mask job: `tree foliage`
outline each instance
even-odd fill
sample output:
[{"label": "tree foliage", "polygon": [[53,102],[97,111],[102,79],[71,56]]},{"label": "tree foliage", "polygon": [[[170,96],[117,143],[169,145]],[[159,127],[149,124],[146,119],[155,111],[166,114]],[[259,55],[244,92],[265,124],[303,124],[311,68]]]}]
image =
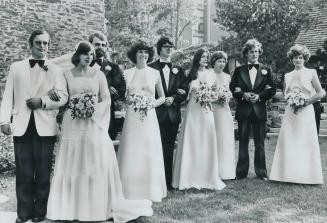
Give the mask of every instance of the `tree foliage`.
[{"label": "tree foliage", "polygon": [[228,52],[240,58],[240,54],[235,52],[241,52],[241,46],[250,38],[257,38],[263,45],[263,53],[262,57],[263,62],[270,64],[275,71],[280,72],[285,72],[288,68],[288,61],[286,57],[287,50],[293,45],[301,29],[308,27],[309,24],[312,25],[312,20],[309,13],[314,4],[314,0],[227,0],[216,0],[217,22],[236,34],[225,40],[224,47],[228,49]]},{"label": "tree foliage", "polygon": [[157,40],[159,36],[168,36],[174,41],[176,46],[179,41],[181,41],[181,34],[187,26],[191,25],[194,19],[192,12],[192,8],[194,5],[191,0],[106,0],[106,15],[108,31],[108,39],[115,51],[122,52],[132,44],[132,42],[138,39],[142,39],[150,44],[154,44]]}]

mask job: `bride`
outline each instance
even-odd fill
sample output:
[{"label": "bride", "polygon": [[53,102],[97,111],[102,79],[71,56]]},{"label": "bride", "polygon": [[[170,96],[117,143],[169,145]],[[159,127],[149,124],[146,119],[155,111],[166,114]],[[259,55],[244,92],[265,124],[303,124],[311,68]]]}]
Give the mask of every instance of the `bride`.
[{"label": "bride", "polygon": [[[54,175],[51,184],[48,205],[47,218],[54,220],[105,221],[111,218],[116,222],[126,222],[137,218],[140,216],[151,216],[153,212],[151,206],[151,200],[126,200],[123,195],[121,182],[115,153],[113,145],[107,131],[109,126],[111,101],[106,79],[103,73],[88,66],[92,61],[94,54],[93,46],[87,42],[80,42],[76,48],[76,50],[72,57],[73,68],[65,72],[65,76],[70,99],[69,104],[69,109],[64,113],[61,136],[58,145],[58,152],[55,164]],[[86,93],[91,98],[93,97],[94,109],[94,113],[85,117],[80,117],[86,110],[78,109],[79,104],[75,105],[75,101],[85,98]],[[58,94],[54,91],[49,93],[52,100],[58,100]],[[91,100],[87,102],[92,104]]]}]

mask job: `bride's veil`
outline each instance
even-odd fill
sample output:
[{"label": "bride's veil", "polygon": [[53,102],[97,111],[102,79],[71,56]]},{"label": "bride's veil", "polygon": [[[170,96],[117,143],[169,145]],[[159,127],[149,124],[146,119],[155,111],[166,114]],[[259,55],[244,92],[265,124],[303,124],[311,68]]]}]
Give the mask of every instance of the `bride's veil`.
[{"label": "bride's veil", "polygon": [[74,66],[71,61],[71,59],[74,53],[72,52],[70,53],[69,53],[62,55],[61,56],[50,59],[48,60],[51,62],[57,65],[64,71],[68,70],[73,68]]}]

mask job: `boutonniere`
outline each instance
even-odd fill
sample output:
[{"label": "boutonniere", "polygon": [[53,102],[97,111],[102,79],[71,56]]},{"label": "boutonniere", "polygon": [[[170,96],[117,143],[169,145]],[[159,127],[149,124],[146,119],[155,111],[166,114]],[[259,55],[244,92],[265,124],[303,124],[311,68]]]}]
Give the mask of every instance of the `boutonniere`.
[{"label": "boutonniere", "polygon": [[48,66],[47,65],[44,65],[43,64],[42,69],[47,72],[48,70]]},{"label": "boutonniere", "polygon": [[268,71],[264,69],[263,68],[261,72],[263,75],[267,75],[268,73]]},{"label": "boutonniere", "polygon": [[176,67],[172,69],[172,73],[176,75],[179,71],[178,68],[176,68]]},{"label": "boutonniere", "polygon": [[105,70],[107,71],[111,71],[112,70],[111,66],[107,65],[106,67],[105,65]]}]

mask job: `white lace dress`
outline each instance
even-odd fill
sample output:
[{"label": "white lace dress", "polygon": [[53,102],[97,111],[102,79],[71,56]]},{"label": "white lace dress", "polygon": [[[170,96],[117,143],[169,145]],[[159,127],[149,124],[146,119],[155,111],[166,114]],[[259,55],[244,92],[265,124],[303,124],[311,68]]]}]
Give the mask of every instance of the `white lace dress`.
[{"label": "white lace dress", "polygon": [[54,174],[51,184],[48,205],[47,218],[54,220],[104,221],[112,217],[115,222],[126,222],[141,216],[148,216],[152,215],[151,201],[147,200],[126,200],[123,195],[121,182],[115,153],[112,141],[109,137],[107,131],[109,126],[110,112],[110,96],[106,79],[103,73],[99,71],[94,71],[95,75],[92,77],[74,77],[69,70],[65,75],[67,82],[70,98],[72,98],[86,92],[94,94],[102,101],[95,105],[95,112],[91,118],[84,120],[71,118],[70,110],[66,111],[63,118],[61,135],[58,147],[58,153],[56,158]]}]

